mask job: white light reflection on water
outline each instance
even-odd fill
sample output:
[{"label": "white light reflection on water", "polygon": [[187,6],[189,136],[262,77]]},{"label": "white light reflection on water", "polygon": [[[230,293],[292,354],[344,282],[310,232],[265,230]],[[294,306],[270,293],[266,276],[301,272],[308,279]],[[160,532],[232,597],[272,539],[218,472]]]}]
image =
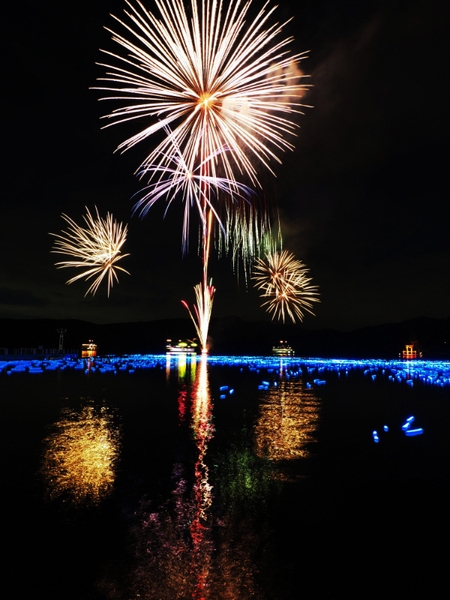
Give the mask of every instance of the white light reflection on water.
[{"label": "white light reflection on water", "polygon": [[98,408],[87,404],[78,411],[67,408],[62,409],[61,414],[62,418],[51,427],[51,432],[45,440],[41,472],[47,487],[47,492],[50,499],[61,497],[76,504],[87,503],[97,504],[113,490],[120,447],[120,433],[111,413],[105,406]]},{"label": "white light reflection on water", "polygon": [[209,512],[212,501],[212,487],[209,482],[209,470],[205,460],[209,442],[213,436],[212,411],[212,406],[207,369],[207,358],[204,354],[200,359],[198,375],[196,379],[192,397],[193,402],[192,411],[192,426],[198,453],[194,468],[194,511],[190,528],[192,544],[192,571],[195,581],[192,597],[197,600],[204,598],[204,591],[208,584],[212,549],[210,535],[211,516]]}]

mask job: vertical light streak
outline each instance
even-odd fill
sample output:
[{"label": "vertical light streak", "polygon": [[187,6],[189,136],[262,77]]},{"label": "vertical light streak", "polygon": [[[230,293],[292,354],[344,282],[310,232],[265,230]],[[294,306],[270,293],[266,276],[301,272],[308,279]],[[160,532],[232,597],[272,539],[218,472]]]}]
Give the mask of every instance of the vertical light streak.
[{"label": "vertical light streak", "polygon": [[208,444],[213,435],[212,414],[212,406],[209,387],[207,365],[207,357],[203,354],[200,359],[196,382],[193,393],[192,426],[197,447],[198,455],[194,467],[194,513],[190,529],[193,547],[192,560],[192,571],[195,577],[195,586],[193,596],[194,600],[201,600],[205,598],[205,591],[210,571],[211,556],[203,552],[205,537],[209,532],[209,526],[210,518],[209,511],[212,501],[212,487],[209,482],[209,472],[205,460]]},{"label": "vertical light streak", "polygon": [[182,301],[182,303],[186,308],[194,324],[201,348],[202,348],[202,354],[206,354],[208,351],[208,338],[209,324],[212,312],[215,291],[215,287],[212,285],[212,281],[207,285],[204,280],[195,286],[194,289],[197,303],[193,307],[192,311],[186,301]]}]

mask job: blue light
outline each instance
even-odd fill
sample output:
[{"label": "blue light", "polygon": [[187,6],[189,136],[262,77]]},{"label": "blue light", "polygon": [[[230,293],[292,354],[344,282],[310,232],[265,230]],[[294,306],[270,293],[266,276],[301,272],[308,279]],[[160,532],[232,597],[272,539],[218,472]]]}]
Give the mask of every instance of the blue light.
[{"label": "blue light", "polygon": [[415,420],[415,416],[411,416],[407,418],[405,422],[402,426],[403,431],[407,431],[410,427],[411,423]]},{"label": "blue light", "polygon": [[[277,374],[287,379],[300,378],[307,374],[316,386],[324,385],[329,374],[333,373],[339,376],[344,373],[347,377],[353,372],[360,371],[373,380],[383,379],[394,384],[399,384],[446,387],[450,385],[450,361],[415,361],[406,363],[401,360],[359,359],[332,359],[283,357],[282,363],[279,357],[267,356],[207,356],[208,364],[239,366],[241,372],[250,371],[258,373],[263,372],[273,374],[273,382],[264,381],[261,390],[277,383]],[[89,374],[93,374],[93,369],[102,374],[125,372],[157,368],[172,367],[177,368],[177,359],[170,356],[168,364],[166,354],[157,355],[138,355],[97,357],[91,362]],[[86,371],[86,365],[84,359],[58,358],[40,361],[15,360],[13,361],[0,361],[0,373],[39,373],[33,369],[40,369],[44,371],[71,370]],[[192,362],[200,360],[200,357],[191,357]],[[311,383],[305,382],[306,388],[310,389]]]},{"label": "blue light", "polygon": [[415,429],[407,429],[405,432],[406,436],[415,436],[423,434],[423,428],[417,428]]}]

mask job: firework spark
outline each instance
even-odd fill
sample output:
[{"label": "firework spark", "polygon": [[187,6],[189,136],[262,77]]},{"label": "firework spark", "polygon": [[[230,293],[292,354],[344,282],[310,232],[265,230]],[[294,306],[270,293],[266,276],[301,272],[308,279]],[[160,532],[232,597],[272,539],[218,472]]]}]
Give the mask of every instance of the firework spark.
[{"label": "firework spark", "polygon": [[75,221],[65,214],[61,215],[68,225],[68,230],[58,234],[51,233],[56,239],[51,252],[71,256],[76,260],[66,260],[56,263],[57,268],[83,268],[83,272],[70,279],[65,283],[70,284],[84,277],[87,281],[95,277],[85,295],[91,293],[95,295],[103,279],[107,279],[108,297],[114,281],[118,282],[117,270],[129,274],[127,270],[117,265],[118,261],[130,254],[121,254],[121,249],[126,240],[128,226],[115,221],[112,214],[108,212],[105,218],[101,218],[96,206],[96,219],[86,207],[86,214],[83,218],[87,227],[79,226]]},{"label": "firework spark", "polygon": [[141,121],[146,124],[140,131],[120,144],[117,150],[126,150],[170,126],[173,131],[169,136],[165,136],[147,156],[139,170],[142,176],[148,166],[156,164],[167,165],[170,161],[172,140],[181,148],[187,164],[202,163],[205,157],[213,155],[219,148],[229,148],[230,152],[222,153],[219,161],[211,162],[212,176],[216,176],[219,164],[227,179],[236,180],[235,173],[246,174],[254,184],[259,185],[257,171],[251,161],[252,156],[271,170],[269,163],[282,151],[294,148],[285,136],[294,134],[296,129],[295,117],[304,105],[299,102],[307,87],[302,81],[304,75],[297,66],[307,53],[292,55],[287,49],[293,38],[280,38],[284,24],[267,24],[276,7],[269,8],[267,2],[255,17],[249,15],[251,1],[234,0],[224,3],[219,0],[191,0],[189,12],[182,0],[155,0],[161,19],[150,12],[138,1],[135,6],[127,0],[126,19],[113,18],[125,30],[123,35],[109,29],[113,40],[126,51],[124,56],[103,50],[113,64],[101,64],[107,70],[98,89],[109,94],[101,99],[120,102],[121,106],[104,117],[111,121],[107,126],[128,121]]},{"label": "firework spark", "polygon": [[305,275],[309,271],[303,263],[295,258],[293,254],[285,250],[279,251],[275,250],[267,253],[264,259],[260,258],[256,259],[253,277],[256,288],[261,291],[261,299],[266,300],[262,305],[272,315],[272,319],[278,318],[284,322],[287,314],[294,323],[298,320],[303,321],[305,310],[314,316],[312,302],[319,302],[318,286],[311,285],[311,279]]},{"label": "firework spark", "polygon": [[[168,165],[155,164],[146,168],[146,173],[151,175],[150,180],[156,175],[159,176],[138,194],[142,196],[136,204],[134,210],[140,210],[141,215],[145,216],[149,210],[158,200],[165,198],[167,205],[167,211],[171,203],[177,198],[181,198],[184,203],[184,214],[182,244],[183,250],[187,250],[190,225],[190,207],[197,206],[202,230],[207,226],[206,219],[205,206],[212,212],[221,230],[225,233],[225,226],[218,212],[219,208],[213,203],[213,199],[218,199],[221,194],[225,194],[233,203],[244,202],[252,195],[253,190],[246,185],[221,177],[208,175],[212,170],[209,166],[225,149],[220,149],[204,159],[197,165],[187,163],[181,150],[172,139],[172,153],[166,157]],[[170,130],[166,128],[166,132],[170,137]]]},{"label": "firework spark", "polygon": [[208,351],[208,334],[209,324],[212,312],[215,289],[211,281],[206,287],[201,284],[194,285],[194,290],[197,302],[192,312],[187,302],[183,301],[181,302],[187,309],[196,329],[200,344],[204,353]]}]

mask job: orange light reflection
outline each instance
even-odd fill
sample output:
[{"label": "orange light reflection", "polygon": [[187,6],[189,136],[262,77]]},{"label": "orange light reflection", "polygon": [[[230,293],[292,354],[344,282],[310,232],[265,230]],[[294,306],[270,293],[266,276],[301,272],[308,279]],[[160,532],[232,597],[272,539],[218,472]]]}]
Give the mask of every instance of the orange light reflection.
[{"label": "orange light reflection", "polygon": [[61,497],[74,503],[90,502],[97,504],[113,490],[120,447],[120,431],[114,423],[112,413],[105,407],[98,409],[92,406],[84,406],[79,412],[63,408],[61,420],[54,424],[53,431],[44,441],[44,449],[41,472],[47,485],[47,491],[50,499]]},{"label": "orange light reflection", "polygon": [[318,426],[320,402],[315,393],[314,389],[307,389],[302,379],[287,379],[282,377],[276,387],[272,386],[265,390],[261,396],[259,417],[255,429],[255,451],[259,457],[265,457],[276,462],[287,461],[295,459],[306,458],[310,455],[310,444],[315,442],[314,434]]}]

